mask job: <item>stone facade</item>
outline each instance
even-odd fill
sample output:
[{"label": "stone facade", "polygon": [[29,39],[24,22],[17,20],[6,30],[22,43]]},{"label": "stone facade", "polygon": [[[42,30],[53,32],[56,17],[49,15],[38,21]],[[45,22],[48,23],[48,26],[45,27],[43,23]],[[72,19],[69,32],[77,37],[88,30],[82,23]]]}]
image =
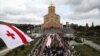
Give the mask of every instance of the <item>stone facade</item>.
[{"label": "stone facade", "polygon": [[46,29],[53,28],[62,28],[62,24],[60,24],[60,16],[55,13],[55,6],[51,4],[48,8],[48,12],[50,12],[48,14],[44,16],[44,24],[41,26]]}]

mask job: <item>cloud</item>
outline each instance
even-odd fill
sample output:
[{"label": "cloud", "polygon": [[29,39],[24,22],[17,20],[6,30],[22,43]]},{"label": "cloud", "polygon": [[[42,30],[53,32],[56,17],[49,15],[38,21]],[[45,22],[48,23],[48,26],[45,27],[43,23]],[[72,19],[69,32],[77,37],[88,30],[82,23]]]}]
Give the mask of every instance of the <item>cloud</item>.
[{"label": "cloud", "polygon": [[99,9],[95,9],[93,10],[92,10],[88,12],[80,13],[76,13],[68,15],[67,18],[70,18],[74,20],[79,19],[77,20],[82,19],[100,19],[100,10]]},{"label": "cloud", "polygon": [[34,0],[27,0],[29,1],[25,0],[0,0],[0,21],[4,21],[14,23],[41,23],[42,22],[41,19],[42,21],[42,16],[45,14],[44,11],[47,11],[43,8],[42,7],[46,6],[40,2],[38,3],[43,6],[39,7],[38,6],[37,2],[40,0],[37,1],[37,0],[32,1]]},{"label": "cloud", "polygon": [[70,19],[76,20],[89,19],[100,19],[100,0],[65,0],[66,4],[65,2],[66,7],[67,5],[71,7],[68,7],[71,9],[72,13],[68,14],[64,14],[63,16],[65,20],[65,18]]},{"label": "cloud", "polygon": [[[39,24],[43,23],[43,16],[48,13],[48,7],[51,2],[50,0],[0,0],[0,21],[5,21],[15,23],[26,23]],[[54,4],[55,5],[57,9],[56,8],[57,15],[58,13],[61,17],[61,20],[65,22],[66,19],[66,21],[68,20],[71,22],[73,22],[74,19],[75,20],[92,19],[100,19],[100,0],[53,0]],[[71,21],[69,20],[73,20]]]},{"label": "cloud", "polygon": [[66,4],[74,5],[78,5],[81,4],[82,0],[63,0],[67,3]]},{"label": "cloud", "polygon": [[65,1],[67,6],[69,4],[72,8],[74,10],[78,12],[85,12],[95,9],[95,8],[100,9],[100,0],[67,0]]}]

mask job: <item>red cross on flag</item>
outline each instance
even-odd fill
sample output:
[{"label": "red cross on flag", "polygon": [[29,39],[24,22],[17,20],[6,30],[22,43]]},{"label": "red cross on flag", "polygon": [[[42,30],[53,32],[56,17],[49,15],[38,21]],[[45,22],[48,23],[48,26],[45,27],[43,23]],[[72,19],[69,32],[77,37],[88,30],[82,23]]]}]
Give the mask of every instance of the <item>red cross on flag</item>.
[{"label": "red cross on flag", "polygon": [[10,25],[0,24],[0,37],[5,43],[8,48],[12,49],[24,44],[25,44],[32,41],[32,39],[25,34],[20,30],[14,26],[12,25]]}]

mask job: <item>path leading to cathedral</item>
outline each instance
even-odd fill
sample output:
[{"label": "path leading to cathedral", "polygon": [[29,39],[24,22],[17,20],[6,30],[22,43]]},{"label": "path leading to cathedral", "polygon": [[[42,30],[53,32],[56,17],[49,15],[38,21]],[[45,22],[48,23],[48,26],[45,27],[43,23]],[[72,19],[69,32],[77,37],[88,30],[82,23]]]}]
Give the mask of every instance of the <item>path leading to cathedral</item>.
[{"label": "path leading to cathedral", "polygon": [[[29,56],[73,56],[73,53],[72,53],[68,44],[69,43],[65,43],[63,39],[60,35],[55,33],[56,34],[47,34],[46,37],[43,37],[41,42],[40,43],[37,47]],[[64,45],[67,44],[67,46]]]}]

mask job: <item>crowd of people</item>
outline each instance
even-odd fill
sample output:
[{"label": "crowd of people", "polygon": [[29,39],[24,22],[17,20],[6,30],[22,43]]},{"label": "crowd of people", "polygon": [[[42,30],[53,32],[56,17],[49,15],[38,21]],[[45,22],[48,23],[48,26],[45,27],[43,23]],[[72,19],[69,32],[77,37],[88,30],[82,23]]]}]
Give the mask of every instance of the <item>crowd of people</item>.
[{"label": "crowd of people", "polygon": [[[79,53],[78,53],[75,51],[73,51],[73,48],[69,48],[69,45],[65,46],[65,43],[61,37],[60,39],[60,36],[56,34],[52,34],[54,35],[47,35],[47,37],[43,39],[40,45],[39,44],[39,48],[38,48],[32,53],[33,54],[28,56],[80,56]],[[68,44],[67,42],[66,44]]]},{"label": "crowd of people", "polygon": [[58,36],[55,34],[49,36],[52,38],[52,42],[51,45],[47,46],[46,45],[43,52],[44,54],[44,56],[70,56],[70,50],[66,50],[66,49],[63,45],[63,43],[61,43],[60,39],[57,39]]},{"label": "crowd of people", "polygon": [[49,47],[45,46],[44,52],[44,56],[66,56],[66,50],[62,47],[61,46],[55,47]]}]

